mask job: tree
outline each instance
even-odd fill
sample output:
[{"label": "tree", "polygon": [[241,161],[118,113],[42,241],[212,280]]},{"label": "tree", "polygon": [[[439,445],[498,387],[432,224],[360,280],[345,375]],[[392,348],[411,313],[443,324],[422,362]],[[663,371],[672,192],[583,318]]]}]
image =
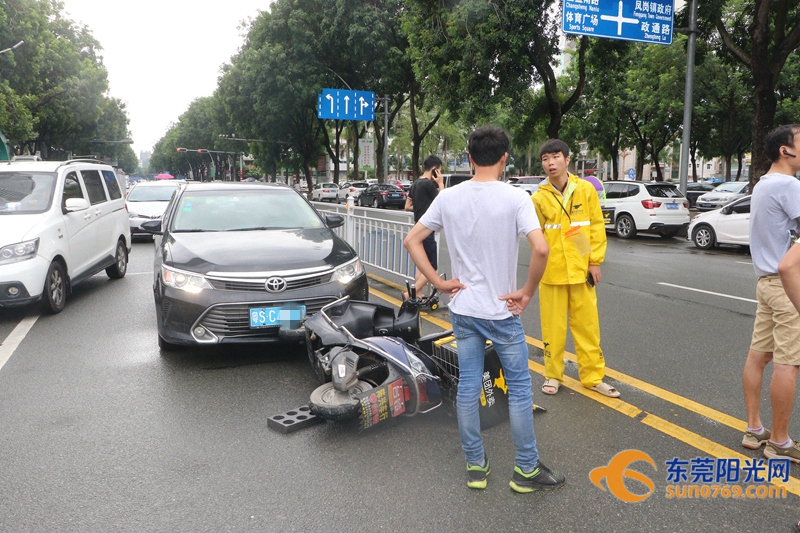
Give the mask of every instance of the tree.
[{"label": "tree", "polygon": [[524,103],[520,96],[537,83],[542,86],[549,120],[546,130],[549,137],[558,137],[563,116],[574,106],[582,92],[585,80],[585,50],[589,39],[581,38],[578,44],[578,76],[576,85],[566,89],[559,84],[554,67],[559,56],[559,11],[554,0],[506,0],[495,2],[480,0],[465,0],[457,3],[422,0],[408,0],[409,7],[406,22],[419,79],[424,80],[423,92],[431,91],[453,116],[471,123],[486,119],[493,105],[508,99],[513,102]]},{"label": "tree", "polygon": [[707,36],[713,27],[730,53],[751,71],[755,86],[755,110],[752,123],[752,165],[750,175],[751,188],[768,169],[771,163],[765,152],[763,139],[773,127],[778,104],[776,89],[782,70],[791,53],[800,46],[800,3],[788,0],[705,0],[699,4],[699,17],[707,23],[704,28]]}]

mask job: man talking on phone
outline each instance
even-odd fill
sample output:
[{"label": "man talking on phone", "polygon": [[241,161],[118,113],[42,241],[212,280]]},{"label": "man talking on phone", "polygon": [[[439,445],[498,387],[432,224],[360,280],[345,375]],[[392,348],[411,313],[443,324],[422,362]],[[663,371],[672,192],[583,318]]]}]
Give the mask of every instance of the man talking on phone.
[{"label": "man talking on phone", "polygon": [[[439,192],[444,189],[444,182],[441,172],[442,160],[436,156],[430,155],[423,162],[424,173],[414,183],[409,190],[405,206],[405,211],[413,211],[415,224],[424,215]],[[429,260],[434,269],[438,270],[438,260],[437,246],[434,233],[431,233],[423,242],[424,249]],[[422,292],[428,281],[418,268],[415,283],[417,294],[422,298]],[[409,295],[403,292],[403,300],[407,299]]]}]

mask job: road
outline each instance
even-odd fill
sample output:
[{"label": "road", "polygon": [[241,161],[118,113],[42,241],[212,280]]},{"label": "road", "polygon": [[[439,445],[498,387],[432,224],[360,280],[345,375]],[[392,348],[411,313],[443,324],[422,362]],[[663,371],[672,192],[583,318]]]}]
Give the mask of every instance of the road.
[{"label": "road", "polygon": [[[536,303],[522,315],[530,341],[535,400],[549,411],[534,416],[542,461],[566,474],[569,483],[555,494],[514,495],[507,486],[514,460],[507,422],[484,433],[493,468],[486,492],[466,489],[464,466],[454,415],[449,408],[363,433],[351,424],[324,424],[285,436],[267,429],[267,417],[304,404],[316,383],[301,351],[292,349],[211,348],[162,357],[157,347],[152,296],[152,243],[134,243],[128,276],[114,283],[101,274],[79,286],[60,315],[38,317],[26,333],[34,312],[0,311],[0,386],[0,531],[361,531],[402,530],[657,531],[788,530],[798,511],[800,467],[792,466],[788,498],[668,499],[668,460],[761,456],[740,447],[743,412],[741,374],[754,314],[755,282],[749,255],[735,248],[702,253],[684,241],[643,236],[625,242],[612,237],[598,290],[604,351],[610,380],[623,394],[617,401],[586,392],[572,379],[555,397],[540,394],[542,364]],[[625,449],[641,450],[652,458],[658,470],[640,461],[632,466],[655,484],[652,495],[640,503],[626,503],[592,484],[588,475]],[[372,298],[395,304],[400,291],[373,278]],[[425,331],[449,325],[445,309],[426,318]],[[647,486],[628,480],[629,491],[644,495]],[[794,418],[790,433],[800,437],[800,420]],[[568,365],[567,374],[576,378],[575,365]]]}]

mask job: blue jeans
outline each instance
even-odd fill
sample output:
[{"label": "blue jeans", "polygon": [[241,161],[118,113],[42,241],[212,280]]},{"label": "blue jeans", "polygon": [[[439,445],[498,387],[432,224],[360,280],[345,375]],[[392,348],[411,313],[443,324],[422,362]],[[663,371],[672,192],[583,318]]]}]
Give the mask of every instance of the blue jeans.
[{"label": "blue jeans", "polygon": [[451,320],[457,343],[459,366],[459,382],[457,396],[457,411],[460,436],[467,462],[475,464],[480,463],[484,456],[483,442],[480,432],[479,404],[483,380],[485,345],[487,339],[492,341],[502,364],[509,397],[509,411],[512,439],[516,449],[516,465],[526,471],[534,468],[539,461],[533,422],[532,403],[532,385],[528,362],[528,350],[520,319],[516,315],[502,320],[487,320],[456,314],[451,311]]}]

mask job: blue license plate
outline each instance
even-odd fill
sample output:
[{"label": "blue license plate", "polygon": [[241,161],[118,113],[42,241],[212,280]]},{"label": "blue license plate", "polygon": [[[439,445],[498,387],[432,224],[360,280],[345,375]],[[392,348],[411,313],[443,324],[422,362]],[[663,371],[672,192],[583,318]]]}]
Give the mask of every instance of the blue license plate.
[{"label": "blue license plate", "polygon": [[392,198],[396,198],[399,197],[399,194],[393,193],[390,195]]},{"label": "blue license plate", "polygon": [[259,308],[250,308],[249,312],[250,320],[250,328],[259,328],[272,327],[276,326],[293,329],[299,327],[306,315],[306,306],[285,306],[283,307]]},{"label": "blue license plate", "polygon": [[674,204],[674,203],[672,204],[666,204],[668,210],[669,209],[678,209],[678,204]]}]

